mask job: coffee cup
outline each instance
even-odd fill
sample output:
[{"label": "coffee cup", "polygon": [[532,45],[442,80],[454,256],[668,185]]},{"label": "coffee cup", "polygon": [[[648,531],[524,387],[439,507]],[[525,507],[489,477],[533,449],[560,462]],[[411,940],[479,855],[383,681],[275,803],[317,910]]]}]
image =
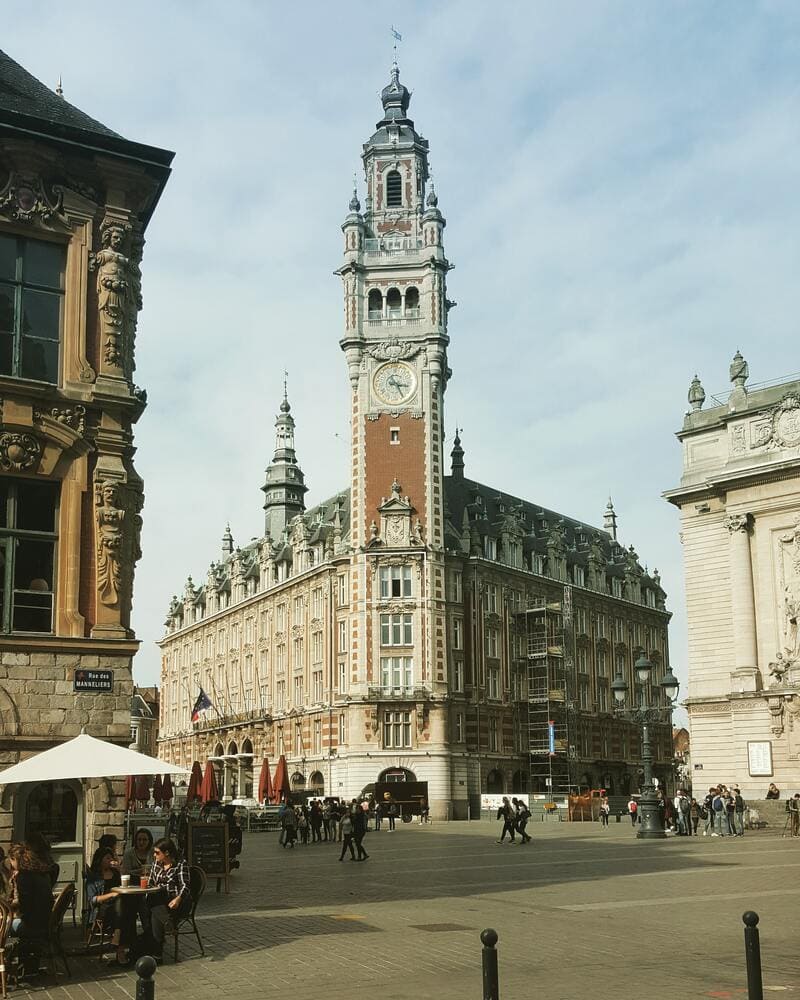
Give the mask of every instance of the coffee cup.
[{"label": "coffee cup", "polygon": [[140,888],[149,888],[149,876],[142,876],[140,879]]},{"label": "coffee cup", "polygon": [[121,876],[121,886],[126,889],[130,884],[130,874],[125,874]]}]

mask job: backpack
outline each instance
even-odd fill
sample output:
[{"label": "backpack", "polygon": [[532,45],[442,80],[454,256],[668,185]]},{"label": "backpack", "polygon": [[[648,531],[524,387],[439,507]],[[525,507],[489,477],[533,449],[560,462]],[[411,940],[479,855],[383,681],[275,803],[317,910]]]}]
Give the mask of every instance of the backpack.
[{"label": "backpack", "polygon": [[681,813],[688,814],[690,810],[691,804],[689,799],[685,796],[680,798],[679,802],[680,808]]},{"label": "backpack", "polygon": [[724,804],[722,798],[716,795],[712,801],[712,807],[714,811],[719,812],[724,810]]}]

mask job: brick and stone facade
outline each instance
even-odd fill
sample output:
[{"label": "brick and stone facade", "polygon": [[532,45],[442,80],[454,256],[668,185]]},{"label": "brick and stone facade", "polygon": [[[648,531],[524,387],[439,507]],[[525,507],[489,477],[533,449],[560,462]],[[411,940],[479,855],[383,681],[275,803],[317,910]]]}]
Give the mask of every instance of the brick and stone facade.
[{"label": "brick and stone facade", "polygon": [[[130,742],[131,662],[139,645],[130,627],[134,568],[139,556],[143,484],[133,465],[133,427],[145,407],[145,394],[134,385],[136,321],[141,302],[141,264],[145,230],[169,173],[170,153],[128,141],[73,107],[0,51],[0,549],[3,565],[0,621],[0,766],[7,766],[82,732],[126,745]],[[121,828],[123,806],[118,782],[93,782],[85,804],[79,784],[74,843],[56,846],[64,877],[80,872],[84,805],[90,841],[105,830]],[[22,837],[34,827],[52,836],[41,790],[10,786],[4,789],[0,814],[0,840]],[[97,681],[88,671],[111,671],[109,691],[86,690]]]}]

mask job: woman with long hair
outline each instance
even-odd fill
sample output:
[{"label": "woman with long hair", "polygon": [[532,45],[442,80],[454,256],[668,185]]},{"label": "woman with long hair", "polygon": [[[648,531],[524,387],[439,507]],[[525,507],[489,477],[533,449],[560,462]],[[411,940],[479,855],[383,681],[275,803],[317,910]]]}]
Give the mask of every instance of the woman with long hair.
[{"label": "woman with long hair", "polygon": [[119,868],[113,852],[109,846],[100,846],[94,853],[88,874],[86,887],[90,926],[99,920],[105,932],[111,932],[111,941],[116,947],[116,961],[123,966],[128,963],[127,948],[130,936],[127,932],[123,935],[123,924],[119,897],[113,890],[121,884]]},{"label": "woman with long hair", "polygon": [[149,899],[151,914],[151,924],[153,939],[155,943],[154,955],[159,963],[163,955],[163,946],[166,934],[166,929],[173,919],[185,915],[191,907],[190,879],[188,867],[185,861],[179,858],[178,850],[174,842],[167,838],[160,838],[154,845],[154,862],[149,879],[150,886],[163,890]]},{"label": "woman with long hair", "polygon": [[[23,941],[22,957],[25,974],[32,974],[38,970],[38,942],[47,938],[53,901],[50,866],[25,844],[12,844],[8,855],[12,872],[11,876],[12,892],[11,906],[14,913],[10,933]],[[31,942],[31,948],[24,947],[26,940]]]},{"label": "woman with long hair", "polygon": [[123,855],[121,866],[121,873],[134,876],[148,875],[153,863],[153,850],[154,840],[151,832],[143,827],[136,830],[132,845],[126,849]]}]

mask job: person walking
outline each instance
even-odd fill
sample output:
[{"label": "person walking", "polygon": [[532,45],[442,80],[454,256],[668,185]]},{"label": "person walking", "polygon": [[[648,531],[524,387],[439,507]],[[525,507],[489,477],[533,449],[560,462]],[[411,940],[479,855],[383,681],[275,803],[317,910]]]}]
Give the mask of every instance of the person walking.
[{"label": "person walking", "polygon": [[608,797],[603,797],[600,801],[600,809],[599,816],[601,824],[601,827],[607,828],[609,826],[610,808]]},{"label": "person walking", "polygon": [[705,821],[704,836],[710,835],[714,836],[714,819],[713,800],[717,790],[713,787],[710,787],[708,792],[704,798],[701,813],[702,817]]},{"label": "person walking", "polygon": [[360,861],[366,860],[370,857],[366,852],[363,846],[363,840],[368,830],[369,820],[368,814],[363,808],[358,808],[353,817],[353,841],[355,844],[357,852],[357,856],[355,860]]},{"label": "person walking", "polygon": [[340,862],[344,860],[345,853],[349,850],[352,862],[356,860],[355,851],[353,843],[353,832],[354,828],[353,819],[350,813],[346,811],[343,813],[340,824],[340,829],[342,840],[342,847],[339,859]]},{"label": "person walking", "polygon": [[519,802],[519,810],[517,816],[517,829],[520,834],[522,839],[522,843],[530,842],[532,839],[526,832],[526,828],[531,815],[530,811],[526,803],[522,799]]},{"label": "person walking", "polygon": [[701,816],[701,808],[696,799],[697,798],[692,797],[690,803],[690,828],[691,832],[694,836],[698,836],[698,827]]},{"label": "person walking", "polygon": [[397,814],[398,810],[395,801],[390,801],[387,812],[389,827],[388,825],[389,832],[394,832]]},{"label": "person walking", "polygon": [[374,812],[374,827],[376,833],[381,831],[382,816],[383,812],[383,807],[380,802],[376,802]]},{"label": "person walking", "polygon": [[282,844],[284,848],[288,847],[293,848],[297,837],[297,817],[294,809],[291,805],[287,805],[281,817],[282,829]]},{"label": "person walking", "polygon": [[796,837],[800,835],[800,793],[797,793],[787,801],[790,822],[791,836]]},{"label": "person walking", "polygon": [[499,844],[503,844],[507,832],[510,838],[510,843],[515,843],[515,812],[507,796],[502,798],[502,803],[497,812],[497,819],[502,819],[503,823],[503,827],[500,839],[496,841]]},{"label": "person walking", "polygon": [[632,797],[629,801],[627,806],[628,810],[631,820],[632,826],[635,826],[637,821],[638,805],[637,801]]},{"label": "person walking", "polygon": [[318,801],[312,802],[309,817],[309,823],[313,842],[317,843],[322,841],[322,811]]}]

